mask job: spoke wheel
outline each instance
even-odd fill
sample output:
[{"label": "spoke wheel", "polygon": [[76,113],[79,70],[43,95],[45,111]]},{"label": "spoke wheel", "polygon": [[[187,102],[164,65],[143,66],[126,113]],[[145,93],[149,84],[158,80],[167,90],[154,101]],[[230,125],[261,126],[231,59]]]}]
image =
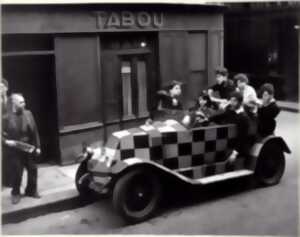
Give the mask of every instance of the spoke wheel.
[{"label": "spoke wheel", "polygon": [[145,170],[135,170],[126,174],[118,180],[115,186],[113,194],[113,204],[116,209],[127,221],[135,223],[136,222],[140,222],[147,219],[153,215],[158,206],[161,196],[161,186],[159,181],[158,176]]}]

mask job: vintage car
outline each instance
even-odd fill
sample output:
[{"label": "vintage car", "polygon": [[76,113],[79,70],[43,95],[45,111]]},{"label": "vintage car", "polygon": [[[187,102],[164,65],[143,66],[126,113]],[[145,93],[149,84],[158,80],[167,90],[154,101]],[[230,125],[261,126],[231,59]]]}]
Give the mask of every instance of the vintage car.
[{"label": "vintage car", "polygon": [[104,147],[93,148],[87,147],[81,156],[82,161],[76,175],[76,185],[80,195],[85,196],[94,195],[95,193],[112,195],[113,204],[117,211],[126,219],[131,222],[139,222],[145,220],[153,215],[161,199],[164,182],[164,178],[171,177],[191,185],[205,185],[230,179],[251,176],[262,185],[273,185],[279,183],[285,168],[285,160],[284,153],[291,153],[283,138],[272,135],[256,141],[253,145],[247,157],[239,157],[233,162],[229,162],[228,158],[237,135],[236,126],[231,124],[225,125],[214,125],[189,129],[175,120],[167,120],[163,122],[158,122],[112,133]]}]

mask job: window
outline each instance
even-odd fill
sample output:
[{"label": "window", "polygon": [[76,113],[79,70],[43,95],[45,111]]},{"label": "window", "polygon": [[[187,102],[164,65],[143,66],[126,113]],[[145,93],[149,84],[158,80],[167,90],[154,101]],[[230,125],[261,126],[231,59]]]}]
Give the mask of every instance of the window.
[{"label": "window", "polygon": [[139,58],[135,55],[127,59],[121,61],[121,68],[122,90],[123,112],[123,120],[139,117],[145,117],[149,115],[147,107],[147,79],[146,62],[143,58]]},{"label": "window", "polygon": [[132,74],[131,65],[130,61],[123,61],[121,67],[122,86],[123,100],[123,119],[128,119],[133,117],[132,94]]}]

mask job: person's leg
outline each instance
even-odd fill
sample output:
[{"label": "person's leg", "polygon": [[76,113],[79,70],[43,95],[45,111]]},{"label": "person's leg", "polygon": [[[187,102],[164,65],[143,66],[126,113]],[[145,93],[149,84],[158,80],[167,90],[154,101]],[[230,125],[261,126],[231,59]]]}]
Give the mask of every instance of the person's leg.
[{"label": "person's leg", "polygon": [[37,166],[33,156],[28,156],[25,163],[25,166],[27,170],[28,174],[27,185],[25,192],[26,195],[33,196],[37,194]]},{"label": "person's leg", "polygon": [[21,155],[23,154],[17,153],[19,154],[14,154],[11,158],[12,171],[11,175],[12,179],[12,189],[11,193],[12,197],[11,198],[12,204],[16,204],[20,202],[21,198],[20,188],[22,180],[24,164],[23,163],[23,159],[26,158]]}]

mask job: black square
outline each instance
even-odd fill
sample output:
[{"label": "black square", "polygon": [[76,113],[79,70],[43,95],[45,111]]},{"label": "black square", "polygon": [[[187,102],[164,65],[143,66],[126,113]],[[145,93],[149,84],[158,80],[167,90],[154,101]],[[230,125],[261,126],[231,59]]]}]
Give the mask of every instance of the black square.
[{"label": "black square", "polygon": [[120,152],[121,160],[133,157],[135,156],[134,151],[134,149],[123,149],[125,150],[120,150]]},{"label": "black square", "polygon": [[226,160],[228,156],[228,154],[225,154],[228,152],[222,151],[220,152],[216,152],[216,157],[215,158],[216,162],[222,162]]},{"label": "black square", "polygon": [[180,171],[179,173],[189,178],[193,179],[194,178],[193,174],[193,170],[187,170],[183,171]]},{"label": "black square", "polygon": [[236,139],[234,138],[230,139],[228,141],[228,148],[234,148],[236,144]]},{"label": "black square", "polygon": [[204,164],[204,158],[203,154],[199,154],[197,155],[192,155],[192,166],[199,166]]},{"label": "black square", "polygon": [[149,142],[148,135],[135,135],[134,138],[134,148],[148,148],[149,146]]},{"label": "black square", "polygon": [[178,148],[179,156],[186,155],[190,155],[192,152],[191,153],[192,149],[192,144],[190,143],[180,143],[182,144],[178,144]]},{"label": "black square", "polygon": [[159,160],[163,158],[163,156],[162,147],[160,146],[156,146],[154,147],[150,147],[150,159],[153,160]]},{"label": "black square", "polygon": [[204,137],[205,135],[204,130],[200,129],[202,130],[194,130],[193,133],[193,140],[194,142],[199,141],[204,141]]},{"label": "black square", "polygon": [[205,144],[205,152],[215,152],[216,150],[216,141],[206,141]]},{"label": "black square", "polygon": [[162,133],[162,143],[165,144],[176,144],[177,142],[177,132],[168,132],[166,133]]},{"label": "black square", "polygon": [[217,131],[217,139],[223,139],[228,137],[228,128],[226,127],[220,127],[222,128],[218,128]]},{"label": "black square", "polygon": [[179,168],[178,159],[179,158],[167,158],[169,159],[164,159],[163,161],[163,165],[169,168],[170,169],[177,169]]},{"label": "black square", "polygon": [[234,164],[229,162],[227,162],[226,165],[226,172],[234,171]]},{"label": "black square", "polygon": [[205,172],[205,176],[210,176],[215,175],[216,171],[216,166],[214,165],[210,165],[206,167]]}]

